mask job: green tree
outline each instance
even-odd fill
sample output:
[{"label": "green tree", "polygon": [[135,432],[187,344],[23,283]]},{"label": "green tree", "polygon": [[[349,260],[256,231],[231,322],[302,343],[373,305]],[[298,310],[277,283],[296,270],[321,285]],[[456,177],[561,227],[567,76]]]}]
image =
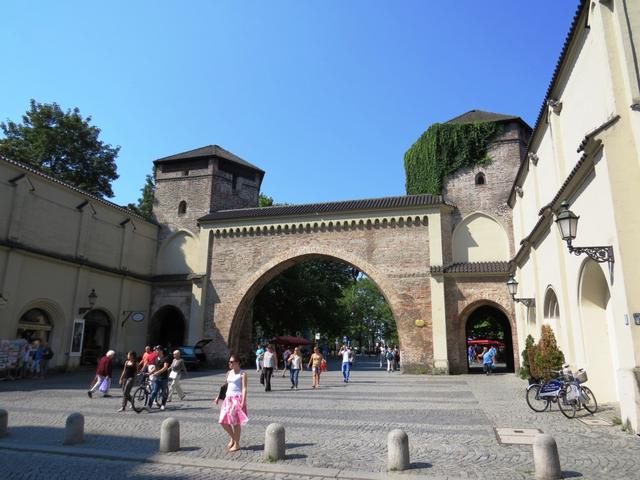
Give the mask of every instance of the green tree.
[{"label": "green tree", "polygon": [[258,206],[261,207],[266,207],[273,206],[274,202],[273,198],[262,193],[260,193],[259,196],[259,201]]},{"label": "green tree", "polygon": [[535,347],[535,342],[533,337],[529,334],[526,338],[525,343],[525,348],[522,352],[522,364],[520,368],[519,373],[520,378],[525,379],[529,378],[533,376],[531,371],[530,360]]},{"label": "green tree", "polygon": [[374,345],[379,339],[383,339],[389,344],[398,344],[396,324],[391,311],[384,297],[371,279],[365,276],[359,276],[356,282],[343,290],[339,303],[343,307],[346,320],[343,333],[356,340],[362,348],[368,348]]},{"label": "green tree", "polygon": [[325,259],[318,259],[296,264],[270,281],[256,296],[254,303],[253,317],[256,330],[260,329],[268,337],[286,334],[294,335],[298,332],[309,334],[320,331],[329,336],[341,335],[345,316],[339,302],[343,289],[354,283],[359,271],[345,264]]},{"label": "green tree", "polygon": [[530,355],[530,364],[531,372],[535,378],[539,378],[545,381],[555,377],[554,371],[560,370],[565,360],[564,354],[558,347],[552,328],[548,325],[543,325],[541,329],[541,335],[538,343],[532,350],[532,355]]},{"label": "green tree", "polygon": [[82,118],[78,107],[64,112],[58,104],[41,104],[32,99],[29,110],[23,115],[21,124],[12,121],[0,122],[0,126],[5,138],[0,139],[0,155],[21,162],[90,193],[102,197],[113,197],[111,182],[118,178],[115,160],[121,147],[103,143],[99,138],[100,129],[90,124],[91,117]]},{"label": "green tree", "polygon": [[127,207],[147,219],[152,219],[155,189],[155,180],[156,168],[154,165],[152,174],[146,174],[145,184],[141,190],[141,197],[138,199],[137,204],[128,204]]}]

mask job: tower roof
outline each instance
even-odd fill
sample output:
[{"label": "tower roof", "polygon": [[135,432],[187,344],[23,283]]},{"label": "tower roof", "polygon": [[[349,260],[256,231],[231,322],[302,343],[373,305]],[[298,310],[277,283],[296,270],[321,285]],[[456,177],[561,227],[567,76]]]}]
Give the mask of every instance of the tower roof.
[{"label": "tower roof", "polygon": [[496,122],[517,121],[522,123],[530,129],[530,128],[520,117],[512,115],[483,111],[474,109],[447,121],[446,123],[462,124],[466,123],[485,122]]},{"label": "tower roof", "polygon": [[154,164],[184,160],[192,160],[196,158],[217,157],[248,168],[263,174],[266,173],[261,169],[239,157],[217,145],[207,145],[209,146],[202,147],[155,160]]}]

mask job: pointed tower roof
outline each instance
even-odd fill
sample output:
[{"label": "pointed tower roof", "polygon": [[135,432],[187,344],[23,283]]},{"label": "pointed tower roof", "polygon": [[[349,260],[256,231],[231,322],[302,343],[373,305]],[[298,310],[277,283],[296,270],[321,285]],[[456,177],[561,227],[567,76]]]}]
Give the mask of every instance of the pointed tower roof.
[{"label": "pointed tower roof", "polygon": [[192,160],[198,158],[215,157],[223,159],[241,166],[246,167],[263,174],[265,173],[264,171],[252,164],[217,145],[209,145],[207,146],[161,158],[154,161],[154,164],[169,162],[174,162],[182,160]]}]

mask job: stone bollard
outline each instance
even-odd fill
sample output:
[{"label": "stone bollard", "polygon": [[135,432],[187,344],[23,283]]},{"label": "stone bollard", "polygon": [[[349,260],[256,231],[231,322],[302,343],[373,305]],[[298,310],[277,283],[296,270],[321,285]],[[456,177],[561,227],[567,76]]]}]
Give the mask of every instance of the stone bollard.
[{"label": "stone bollard", "polygon": [[161,423],[160,446],[160,452],[164,453],[178,451],[180,448],[180,428],[179,421],[174,418],[167,418]]},{"label": "stone bollard", "polygon": [[409,445],[407,433],[400,429],[393,429],[388,434],[388,456],[387,469],[390,471],[402,471],[407,470],[410,466]]},{"label": "stone bollard", "polygon": [[272,423],[266,428],[265,435],[265,459],[272,461],[281,460],[285,458],[285,429],[283,425],[279,423]]},{"label": "stone bollard", "polygon": [[84,441],[84,417],[81,413],[75,412],[68,416],[66,420],[64,440],[62,445],[71,445],[85,442]]},{"label": "stone bollard", "polygon": [[553,437],[548,434],[537,434],[534,440],[533,449],[535,476],[536,480],[557,480],[562,478],[562,474],[557,446]]},{"label": "stone bollard", "polygon": [[5,409],[0,409],[0,437],[3,437],[8,435],[8,413]]}]

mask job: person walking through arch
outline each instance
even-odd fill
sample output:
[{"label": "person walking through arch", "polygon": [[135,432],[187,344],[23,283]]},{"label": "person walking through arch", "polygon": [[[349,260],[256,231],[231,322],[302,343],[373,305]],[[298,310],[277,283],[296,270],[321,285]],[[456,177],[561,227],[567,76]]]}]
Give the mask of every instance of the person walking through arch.
[{"label": "person walking through arch", "polygon": [[283,368],[282,377],[285,377],[286,372],[289,365],[288,362],[289,357],[291,356],[292,352],[289,346],[288,345],[283,353]]},{"label": "person walking through arch", "polygon": [[[229,364],[230,370],[227,372],[226,381],[227,388],[220,411],[219,422],[229,436],[230,440],[227,446],[229,452],[234,452],[240,449],[241,426],[246,424],[249,419],[247,412],[247,377],[244,371],[240,369],[240,365],[238,357],[232,353],[229,358]],[[213,401],[217,405],[220,401],[220,395]]]},{"label": "person walking through arch", "polygon": [[309,361],[308,366],[312,371],[312,388],[316,389],[320,387],[320,382],[321,366],[323,358],[318,347],[314,347],[314,352],[311,356]]},{"label": "person walking through arch", "polygon": [[303,366],[302,358],[299,347],[295,347],[294,351],[288,359],[289,368],[291,384],[291,389],[298,390],[298,386],[299,374]]},{"label": "person walking through arch", "polygon": [[256,352],[255,351],[256,356],[256,371],[261,371],[263,366],[263,358],[265,351],[265,350],[258,342]]},{"label": "person walking through arch", "polygon": [[350,347],[346,345],[342,345],[342,346],[338,354],[342,356],[342,366],[343,382],[348,384],[349,380],[351,364],[353,357],[352,351],[351,351]]},{"label": "person walking through arch", "polygon": [[266,349],[263,359],[263,369],[265,380],[265,392],[271,391],[271,380],[274,370],[277,372],[277,356],[272,345],[269,344]]}]

